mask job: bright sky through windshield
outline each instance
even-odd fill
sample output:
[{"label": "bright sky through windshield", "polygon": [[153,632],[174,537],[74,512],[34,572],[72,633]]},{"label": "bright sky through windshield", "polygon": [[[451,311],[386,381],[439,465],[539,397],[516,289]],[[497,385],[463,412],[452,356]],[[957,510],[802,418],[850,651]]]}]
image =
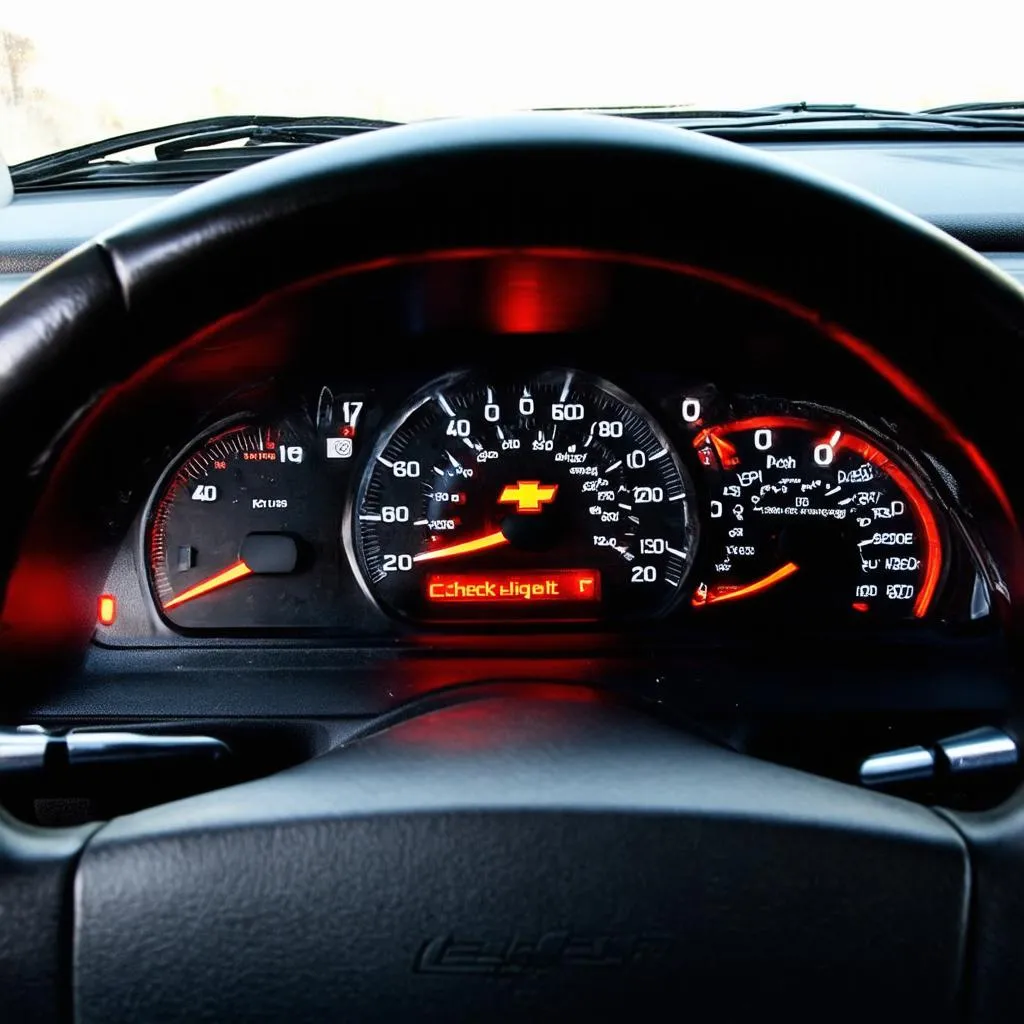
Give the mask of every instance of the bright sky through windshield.
[{"label": "bright sky through windshield", "polygon": [[322,0],[288,0],[281,4],[183,0],[166,7],[138,0],[5,0],[0,13],[0,102],[0,150],[11,163],[63,147],[142,127],[220,113],[354,114],[400,120],[546,106],[659,104],[745,106],[802,99],[913,108],[963,100],[1024,98],[1024,3],[988,0],[951,4],[864,0],[849,4],[812,0],[775,0],[753,3],[672,4],[669,0],[636,0],[607,6],[588,0],[518,0],[513,5],[464,0],[326,2]]}]

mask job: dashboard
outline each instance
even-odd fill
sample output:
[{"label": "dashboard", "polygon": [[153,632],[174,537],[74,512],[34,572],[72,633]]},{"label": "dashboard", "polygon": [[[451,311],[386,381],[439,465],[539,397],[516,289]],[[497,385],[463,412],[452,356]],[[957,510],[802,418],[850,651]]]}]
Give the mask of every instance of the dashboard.
[{"label": "dashboard", "polygon": [[[765,153],[867,191],[930,222],[986,256],[1019,281],[1024,281],[1024,205],[1021,201],[1019,183],[1024,166],[1020,145],[1016,142],[944,141],[936,139],[852,141],[831,137],[796,141],[747,143],[744,148]],[[180,185],[135,185],[16,194],[12,203],[0,212],[0,300],[26,281],[31,274],[43,268],[78,245],[128,219],[144,214],[160,203],[184,190]]]},{"label": "dashboard", "polygon": [[[877,354],[898,349],[898,339],[833,329],[826,312],[693,268],[523,249],[506,252],[449,252],[321,273],[175,340],[166,354],[96,397],[55,443],[56,459],[14,566],[4,611],[4,647],[27,652],[18,713],[40,721],[119,716],[379,715],[428,690],[486,679],[587,679],[685,709],[809,709],[1001,707],[1010,699],[1011,559],[1001,529],[1009,499],[991,489],[977,450],[933,414],[918,385]],[[929,174],[967,174],[973,163],[947,160],[950,144],[787,144],[763,147],[887,193],[980,246],[1012,249],[1013,196],[1000,187],[974,226],[956,218],[954,193]],[[12,207],[19,251],[28,251],[68,203],[99,219],[123,201],[143,210],[160,196],[114,189],[95,200],[82,194],[25,196]],[[969,395],[976,410],[986,405],[984,380],[937,364],[925,390],[943,407]],[[969,152],[1015,181],[1014,146],[980,147]],[[1005,462],[1007,437],[988,418],[982,451]],[[160,325],[149,324],[111,345],[133,347]]]},{"label": "dashboard", "polygon": [[[974,484],[970,459],[853,342],[726,282],[620,262],[541,252],[464,254],[333,275],[286,290],[200,333],[93,408],[59,467],[12,580],[10,610],[51,639],[75,621],[94,651],[254,650],[355,648],[370,651],[540,650],[563,641],[580,649],[622,645],[678,652],[720,646],[760,649],[775,636],[804,637],[783,651],[807,653],[827,635],[842,644],[958,642],[997,635],[1006,612],[1005,585],[983,535],[998,506]],[[40,565],[56,560],[67,590],[39,597]]]}]

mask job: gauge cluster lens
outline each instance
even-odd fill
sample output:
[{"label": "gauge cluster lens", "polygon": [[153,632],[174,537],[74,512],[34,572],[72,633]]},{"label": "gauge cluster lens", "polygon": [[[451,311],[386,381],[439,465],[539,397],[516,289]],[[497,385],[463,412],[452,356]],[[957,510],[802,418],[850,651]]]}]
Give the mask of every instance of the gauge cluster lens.
[{"label": "gauge cluster lens", "polygon": [[604,381],[573,371],[553,370],[513,383],[462,376],[440,382],[421,395],[381,440],[357,493],[353,513],[354,558],[372,596],[388,610],[416,621],[515,620],[579,620],[650,617],[664,614],[678,602],[692,562],[697,533],[692,485],[671,444],[656,423],[636,402]]},{"label": "gauge cluster lens", "polygon": [[692,441],[709,487],[705,515],[703,571],[698,576],[691,603],[698,609],[747,603],[752,611],[779,611],[806,619],[833,619],[854,616],[889,619],[923,618],[931,607],[942,570],[942,547],[938,525],[929,502],[910,474],[873,443],[838,424],[789,416],[760,416],[703,428]]},{"label": "gauge cluster lens", "polygon": [[281,415],[251,416],[211,429],[169,467],[150,502],[144,544],[153,603],[166,624],[186,632],[306,630],[377,636],[391,628],[382,614],[417,625],[559,623],[650,623],[667,616],[695,631],[735,621],[796,627],[862,623],[883,625],[925,619],[975,582],[962,579],[962,556],[915,460],[819,407],[724,395],[710,386],[654,396],[661,419],[606,379],[559,367],[520,377],[462,372],[438,379],[409,396],[416,383],[393,386],[383,407],[373,386],[360,392],[312,386]]}]

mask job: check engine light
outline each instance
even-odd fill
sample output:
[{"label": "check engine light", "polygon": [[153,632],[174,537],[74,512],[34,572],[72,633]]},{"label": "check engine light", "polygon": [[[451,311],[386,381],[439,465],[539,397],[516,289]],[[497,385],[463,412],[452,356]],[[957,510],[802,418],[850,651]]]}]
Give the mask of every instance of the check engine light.
[{"label": "check engine light", "polygon": [[546,571],[477,573],[463,574],[430,574],[426,580],[426,596],[429,601],[437,603],[489,603],[526,604],[534,602],[591,602],[601,600],[600,572],[585,570],[557,569]]}]

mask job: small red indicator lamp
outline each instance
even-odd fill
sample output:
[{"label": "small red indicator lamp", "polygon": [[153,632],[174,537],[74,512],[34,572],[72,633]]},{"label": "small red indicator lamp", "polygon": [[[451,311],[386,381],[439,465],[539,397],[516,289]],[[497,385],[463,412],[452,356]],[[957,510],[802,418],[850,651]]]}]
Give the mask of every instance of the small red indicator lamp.
[{"label": "small red indicator lamp", "polygon": [[601,600],[600,573],[592,570],[553,569],[545,571],[478,573],[466,574],[432,574],[426,578],[426,599],[436,603],[490,603],[527,604],[535,602],[591,602]]},{"label": "small red indicator lamp", "polygon": [[355,428],[350,425],[346,425],[341,428],[340,433],[340,437],[351,438],[355,436]]},{"label": "small red indicator lamp", "polygon": [[99,624],[106,627],[112,626],[116,619],[117,613],[117,605],[116,596],[109,594],[103,594],[98,598],[97,613],[97,619]]}]

